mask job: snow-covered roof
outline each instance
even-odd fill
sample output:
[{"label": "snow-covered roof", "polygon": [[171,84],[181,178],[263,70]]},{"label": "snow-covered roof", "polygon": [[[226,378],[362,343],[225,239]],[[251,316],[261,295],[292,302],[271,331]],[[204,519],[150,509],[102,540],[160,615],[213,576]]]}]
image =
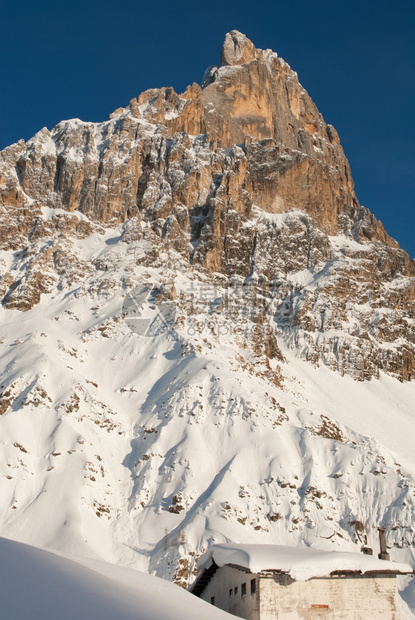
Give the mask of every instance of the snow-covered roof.
[{"label": "snow-covered roof", "polygon": [[207,569],[212,566],[213,562],[219,567],[226,565],[235,565],[248,570],[253,573],[258,573],[264,571],[280,571],[288,574],[297,581],[305,581],[314,577],[326,577],[336,572],[382,573],[403,574],[413,573],[413,569],[406,564],[382,560],[375,557],[360,553],[325,551],[284,546],[257,544],[218,544],[212,546],[200,559],[199,565],[200,569]]}]

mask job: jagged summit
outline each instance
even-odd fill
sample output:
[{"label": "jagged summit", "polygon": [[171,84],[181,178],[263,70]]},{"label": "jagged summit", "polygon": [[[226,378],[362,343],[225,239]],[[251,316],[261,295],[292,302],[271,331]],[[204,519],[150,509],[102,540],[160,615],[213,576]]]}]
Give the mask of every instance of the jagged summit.
[{"label": "jagged summit", "polygon": [[253,43],[243,34],[236,30],[233,30],[226,34],[223,45],[221,55],[221,61],[222,65],[239,65],[253,60],[257,58],[257,51]]}]

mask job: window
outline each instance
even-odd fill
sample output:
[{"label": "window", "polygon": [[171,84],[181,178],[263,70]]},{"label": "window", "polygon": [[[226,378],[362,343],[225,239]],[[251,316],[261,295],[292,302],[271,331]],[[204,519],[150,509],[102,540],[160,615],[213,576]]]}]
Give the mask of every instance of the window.
[{"label": "window", "polygon": [[234,589],[234,595],[236,596],[238,593],[238,589],[237,585]]},{"label": "window", "polygon": [[255,579],[251,579],[250,586],[251,595],[254,595],[256,592],[256,579],[254,578]]},{"label": "window", "polygon": [[211,598],[211,601],[210,601],[213,606],[215,603],[215,598],[213,595]]},{"label": "window", "polygon": [[246,583],[242,583],[241,586],[241,597],[246,597]]},{"label": "window", "polygon": [[233,591],[232,587],[229,591],[229,597],[232,597],[233,595]]}]

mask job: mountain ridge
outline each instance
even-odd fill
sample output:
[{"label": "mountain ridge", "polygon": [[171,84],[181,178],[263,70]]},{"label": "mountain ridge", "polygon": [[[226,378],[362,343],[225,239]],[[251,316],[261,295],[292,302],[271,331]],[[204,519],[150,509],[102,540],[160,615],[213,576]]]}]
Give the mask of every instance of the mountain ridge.
[{"label": "mountain ridge", "polygon": [[[338,274],[331,281],[329,296],[334,294],[341,308],[334,312],[336,325],[351,321],[346,302],[353,298],[361,308],[369,298],[372,309],[379,309],[374,318],[359,315],[358,325],[350,330],[370,362],[366,369],[353,344],[329,345],[331,356],[335,356],[337,369],[361,378],[375,377],[381,368],[406,381],[414,372],[413,324],[405,319],[407,312],[413,318],[415,265],[371,213],[357,202],[348,164],[334,129],[326,124],[293,72],[274,52],[257,50],[245,36],[233,30],[225,39],[224,48],[238,44],[242,61],[247,48],[248,62],[211,68],[203,90],[194,84],[180,97],[171,88],[146,91],[126,109],[117,110],[109,122],[95,125],[71,120],[59,124],[51,133],[44,129],[26,145],[20,142],[1,153],[0,191],[2,247],[16,249],[51,234],[50,223],[55,221],[57,235],[75,228],[74,236],[90,234],[95,225],[107,227],[136,218],[135,236],[139,239],[141,223],[149,223],[158,247],[158,240],[179,252],[191,265],[198,264],[210,271],[247,278],[260,277],[262,290],[276,287],[288,271],[332,269]],[[29,309],[54,284],[40,276],[37,263],[46,263],[57,276],[64,270],[61,255],[50,248],[34,261],[27,261],[27,276],[18,279],[10,270],[2,277],[0,293],[7,308]],[[322,357],[317,344],[318,317],[330,302],[319,303],[305,289],[294,293],[296,309],[290,316],[302,334],[315,342],[304,355],[316,361]],[[251,224],[256,207],[271,213],[282,213],[284,225],[269,223],[265,235]],[[89,219],[80,223],[63,215],[45,226],[40,207],[82,212]],[[329,239],[343,234],[350,241],[339,248]],[[253,101],[263,116],[247,114],[246,103]],[[378,346],[378,342],[400,342],[395,348]],[[184,130],[206,129],[206,134],[191,135]],[[270,137],[259,139],[246,134],[248,130],[259,138],[267,131]],[[268,250],[267,264],[259,255]],[[283,216],[294,209],[298,217]],[[278,248],[271,240],[281,238]],[[241,146],[232,141],[244,138]]]}]

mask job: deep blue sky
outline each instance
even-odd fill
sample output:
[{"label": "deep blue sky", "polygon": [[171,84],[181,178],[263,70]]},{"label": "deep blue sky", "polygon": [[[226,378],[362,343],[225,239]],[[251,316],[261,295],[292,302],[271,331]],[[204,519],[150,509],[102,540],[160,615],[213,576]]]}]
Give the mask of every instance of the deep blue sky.
[{"label": "deep blue sky", "polygon": [[366,0],[343,2],[338,0],[251,0],[198,2],[125,0],[121,3],[107,0],[21,0],[3,3],[0,27],[2,58],[0,65],[0,149],[22,138],[26,140],[44,126],[51,128],[61,120],[74,117],[90,121],[103,121],[117,107],[124,106],[144,89],[171,85],[180,93],[193,81],[200,82],[205,68],[218,61],[224,35],[231,29],[241,30],[260,48],[271,48],[284,58],[299,75],[300,81],[313,98],[326,120],[335,126],[350,162],[359,200],[383,222],[387,230],[411,256],[415,257],[415,131],[413,121],[415,107],[415,0]]}]

